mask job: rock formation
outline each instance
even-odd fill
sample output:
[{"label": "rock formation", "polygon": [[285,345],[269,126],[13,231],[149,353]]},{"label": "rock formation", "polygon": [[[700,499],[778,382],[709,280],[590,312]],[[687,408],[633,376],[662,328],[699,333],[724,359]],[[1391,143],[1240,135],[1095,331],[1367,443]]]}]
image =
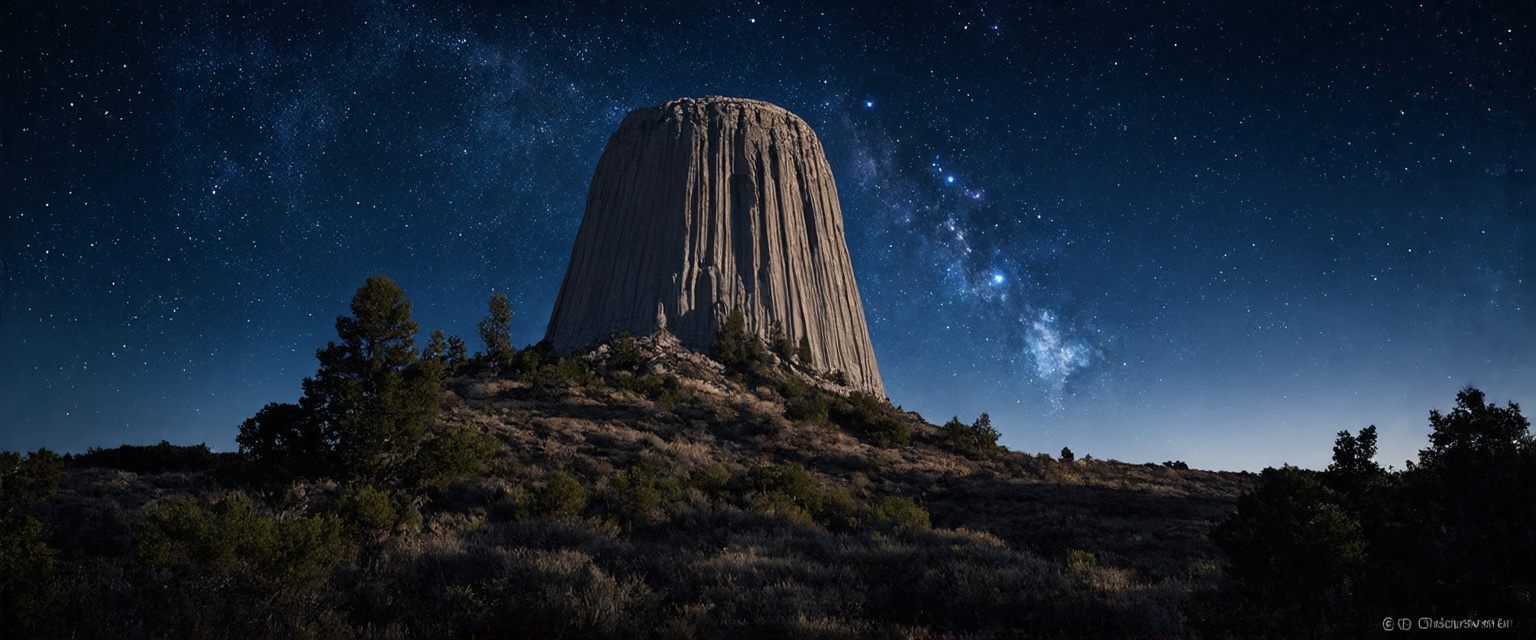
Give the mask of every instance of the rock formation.
[{"label": "rock formation", "polygon": [[745,99],[709,97],[700,99],[680,99],[629,113],[609,140],[593,177],[583,218],[546,336],[558,349],[600,342],[619,330],[642,336],[664,328],[689,348],[707,350],[719,325],[733,308],[742,310],[749,329],[763,336],[778,321],[793,344],[806,337],[812,354],[808,367],[818,371],[843,371],[852,387],[885,397],[847,249],[835,184],[818,138],[803,120],[776,105]]}]

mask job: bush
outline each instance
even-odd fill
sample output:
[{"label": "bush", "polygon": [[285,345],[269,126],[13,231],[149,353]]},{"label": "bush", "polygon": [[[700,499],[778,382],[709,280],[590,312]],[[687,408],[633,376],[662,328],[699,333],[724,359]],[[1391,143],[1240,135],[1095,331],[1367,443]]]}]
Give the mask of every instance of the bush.
[{"label": "bush", "polygon": [[1338,495],[1324,486],[1316,472],[1286,466],[1279,469],[1264,469],[1258,489],[1239,498],[1235,513],[1211,531],[1211,539],[1231,558],[1227,573],[1250,589],[1253,600],[1276,614],[1272,621],[1282,626],[1282,632],[1295,633],[1306,628],[1290,626],[1338,623],[1351,618],[1344,606],[1355,574],[1363,560],[1363,538],[1359,523],[1340,508]]},{"label": "bush", "polygon": [[318,576],[339,562],[343,551],[341,519],[329,514],[278,521],[257,513],[254,503],[242,493],[231,493],[208,511],[190,498],[174,497],[146,507],[144,518],[134,535],[136,557],[150,566],[166,568],[184,564],[204,564],[215,567],[248,565],[262,574],[278,578],[309,578]]},{"label": "bush", "polygon": [[1063,447],[1061,451],[1060,456],[1061,461],[1066,462],[1072,462],[1075,460],[1075,456],[1071,449],[1067,447]]},{"label": "bush", "polygon": [[1163,466],[1171,469],[1180,470],[1190,470],[1188,464],[1182,461],[1164,461]]},{"label": "bush", "polygon": [[579,387],[590,387],[598,378],[584,358],[577,356],[570,356],[555,359],[552,364],[541,364],[531,373],[522,375],[524,380],[534,384],[549,386],[553,386],[569,384]]},{"label": "bush", "polygon": [[72,462],[78,466],[111,468],[142,474],[201,471],[212,469],[219,461],[219,456],[215,454],[204,444],[189,446],[177,446],[163,440],[159,444],[146,446],[123,445],[109,450],[91,446],[86,453],[74,457]]},{"label": "bush", "polygon": [[823,494],[804,469],[798,466],[781,467],[769,465],[752,468],[747,474],[745,480],[747,487],[753,491],[751,502],[753,510],[765,515],[782,518],[793,524],[808,526],[825,522],[817,516],[823,515]]},{"label": "bush", "polygon": [[621,331],[614,335],[610,342],[610,346],[612,354],[609,360],[609,366],[611,370],[636,371],[644,362],[644,357],[636,341],[628,331]]},{"label": "bush", "polygon": [[413,462],[412,477],[414,486],[441,489],[457,479],[482,473],[486,465],[496,452],[496,440],[473,428],[458,426],[448,426],[437,430],[433,437],[423,442]]},{"label": "bush", "polygon": [[585,511],[590,497],[589,492],[571,475],[563,471],[555,474],[536,493],[533,501],[535,510],[540,514],[550,518],[578,517]]},{"label": "bush", "polygon": [[744,316],[739,309],[733,309],[716,331],[710,351],[710,356],[725,366],[727,370],[741,376],[751,375],[760,376],[765,374],[770,367],[771,357],[767,349],[757,335],[749,333],[746,329]]},{"label": "bush", "polygon": [[971,426],[960,422],[957,415],[940,428],[940,433],[948,446],[961,453],[972,456],[989,454],[997,450],[998,431],[992,427],[989,414],[983,413]]},{"label": "bush", "polygon": [[402,509],[391,495],[367,485],[346,488],[336,500],[335,511],[347,533],[355,539],[364,540],[388,533],[400,519]]},{"label": "bush", "polygon": [[730,472],[722,465],[716,464],[711,466],[693,471],[689,476],[688,485],[699,490],[707,495],[718,496],[726,491],[731,480]]},{"label": "bush", "polygon": [[909,498],[889,497],[877,504],[873,511],[874,519],[886,526],[896,530],[919,529],[931,529],[930,515]]},{"label": "bush", "polygon": [[55,492],[64,467],[63,460],[56,454],[43,447],[24,456],[13,452],[0,452],[0,518],[16,515],[23,509]]},{"label": "bush", "polygon": [[831,402],[829,398],[817,392],[813,392],[788,399],[785,410],[785,417],[792,420],[816,424],[827,424],[829,420],[829,414]]},{"label": "bush", "polygon": [[1337,434],[1329,469],[1321,473],[1286,467],[1263,471],[1259,487],[1239,498],[1237,511],[1212,530],[1211,538],[1230,556],[1229,573],[1241,587],[1234,600],[1249,611],[1242,617],[1261,621],[1256,631],[1271,635],[1364,635],[1370,627],[1361,625],[1367,611],[1411,608],[1428,616],[1536,617],[1536,480],[1536,446],[1517,404],[1488,404],[1482,392],[1469,388],[1457,394],[1456,407],[1447,413],[1430,411],[1430,445],[1401,472],[1383,471],[1375,461],[1375,427]]},{"label": "bush", "polygon": [[622,514],[632,522],[654,520],[658,510],[681,501],[684,493],[683,485],[676,479],[661,476],[659,464],[648,458],[617,475],[610,483],[610,488],[619,501]]},{"label": "bush", "polygon": [[834,398],[827,403],[827,414],[832,422],[852,432],[870,437],[883,446],[899,446],[909,443],[910,434],[908,426],[902,421],[885,414],[883,407],[888,405],[871,395],[863,392],[853,392],[846,398]]},{"label": "bush", "polygon": [[663,375],[649,374],[634,375],[628,372],[620,372],[614,374],[613,381],[617,387],[637,394],[657,402],[667,404],[674,404],[682,397],[683,389],[681,382],[675,375],[669,374]]},{"label": "bush", "polygon": [[49,528],[27,512],[37,503],[55,492],[63,470],[63,460],[48,449],[39,449],[25,456],[12,452],[0,452],[0,627],[7,629],[28,628],[47,615],[45,590],[51,584],[55,551],[47,543]]}]

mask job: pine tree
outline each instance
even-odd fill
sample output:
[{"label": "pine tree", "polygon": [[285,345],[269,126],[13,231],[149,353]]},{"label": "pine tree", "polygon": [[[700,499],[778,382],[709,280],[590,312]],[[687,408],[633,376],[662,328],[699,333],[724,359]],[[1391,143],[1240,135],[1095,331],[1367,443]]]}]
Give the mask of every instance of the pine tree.
[{"label": "pine tree", "polygon": [[461,365],[468,360],[468,354],[466,344],[462,338],[455,334],[447,337],[447,349],[445,353],[445,359],[448,364],[456,366]]},{"label": "pine tree", "polygon": [[811,347],[809,342],[807,336],[802,335],[799,340],[796,348],[794,354],[797,361],[801,366],[810,367],[812,356]]},{"label": "pine tree", "polygon": [[758,336],[747,331],[744,316],[739,309],[733,309],[718,329],[709,354],[732,371],[743,374],[752,373],[767,363],[767,352]]},{"label": "pine tree", "polygon": [[315,376],[304,380],[301,407],[330,447],[329,473],[340,479],[370,478],[381,481],[398,479],[400,465],[411,456],[429,426],[435,421],[438,410],[439,368],[419,361],[413,343],[418,324],[410,320],[411,304],[397,284],[383,275],[370,277],[356,293],[351,303],[352,317],[339,317],[335,323],[341,343],[332,342],[316,353],[321,365]]},{"label": "pine tree", "polygon": [[787,337],[781,322],[775,321],[770,327],[767,338],[767,348],[781,358],[787,360],[792,357],[794,350],[793,346]]},{"label": "pine tree", "polygon": [[441,363],[445,362],[448,347],[444,333],[439,328],[430,333],[429,344],[422,350],[421,359],[435,361]]},{"label": "pine tree", "polygon": [[485,357],[489,363],[493,376],[498,375],[502,367],[512,363],[515,353],[511,345],[510,326],[513,316],[509,301],[505,294],[495,293],[491,298],[489,304],[489,315],[479,323],[480,336],[485,345]]}]

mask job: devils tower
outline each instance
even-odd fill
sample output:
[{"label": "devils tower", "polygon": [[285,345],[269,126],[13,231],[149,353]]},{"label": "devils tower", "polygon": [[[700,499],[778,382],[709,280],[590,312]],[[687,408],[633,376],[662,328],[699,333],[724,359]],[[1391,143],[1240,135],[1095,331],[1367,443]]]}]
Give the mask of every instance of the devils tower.
[{"label": "devils tower", "polygon": [[559,349],[598,343],[620,330],[643,336],[663,327],[691,349],[708,350],[717,329],[732,309],[742,310],[749,330],[765,337],[777,321],[794,345],[804,337],[810,345],[812,370],[843,372],[852,387],[885,396],[845,240],[836,185],[818,138],[803,120],[782,108],[762,101],[723,97],[679,99],[629,113],[608,142],[593,176],[584,215],[545,337]]}]

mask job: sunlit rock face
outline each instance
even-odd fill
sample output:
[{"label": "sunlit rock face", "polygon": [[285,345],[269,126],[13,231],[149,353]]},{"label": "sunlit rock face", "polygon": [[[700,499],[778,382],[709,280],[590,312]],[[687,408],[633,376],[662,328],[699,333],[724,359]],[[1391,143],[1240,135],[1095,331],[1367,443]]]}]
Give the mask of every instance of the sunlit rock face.
[{"label": "sunlit rock face", "polygon": [[819,371],[843,371],[852,387],[885,397],[846,244],[835,183],[817,136],[803,120],[778,106],[759,101],[721,97],[676,100],[631,112],[611,136],[593,177],[583,218],[546,336],[559,349],[600,342],[620,330],[643,336],[663,327],[691,349],[707,350],[719,325],[733,308],[743,311],[748,329],[762,336],[778,321],[793,344],[807,337],[812,356],[808,366]]}]

